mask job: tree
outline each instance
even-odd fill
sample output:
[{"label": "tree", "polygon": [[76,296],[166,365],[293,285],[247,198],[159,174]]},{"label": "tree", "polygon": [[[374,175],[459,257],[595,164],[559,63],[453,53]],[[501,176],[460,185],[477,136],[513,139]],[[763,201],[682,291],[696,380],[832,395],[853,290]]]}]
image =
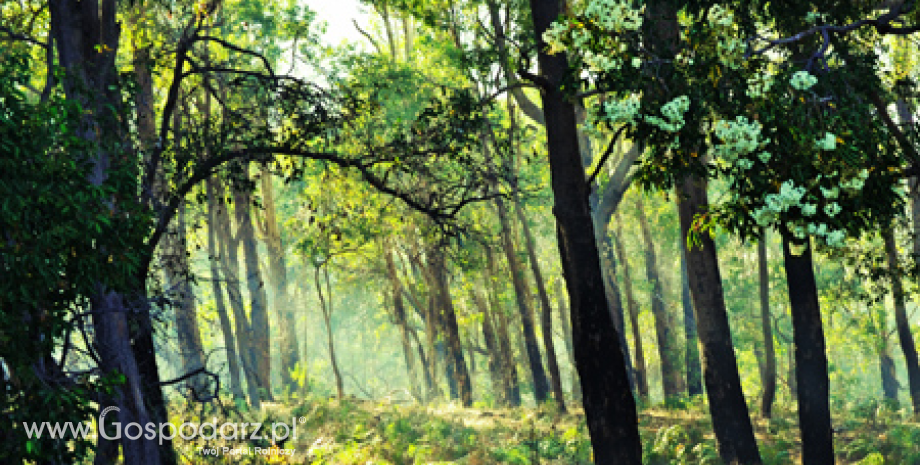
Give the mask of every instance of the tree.
[{"label": "tree", "polygon": [[557,2],[544,0],[531,0],[530,4],[542,76],[543,106],[546,122],[552,188],[554,195],[558,240],[570,305],[576,362],[582,386],[583,400],[596,461],[602,463],[641,464],[641,445],[638,432],[635,402],[631,393],[622,349],[609,315],[588,202],[588,185],[581,162],[576,129],[574,108],[559,88],[568,70],[565,54],[548,55],[543,35],[561,12]]}]

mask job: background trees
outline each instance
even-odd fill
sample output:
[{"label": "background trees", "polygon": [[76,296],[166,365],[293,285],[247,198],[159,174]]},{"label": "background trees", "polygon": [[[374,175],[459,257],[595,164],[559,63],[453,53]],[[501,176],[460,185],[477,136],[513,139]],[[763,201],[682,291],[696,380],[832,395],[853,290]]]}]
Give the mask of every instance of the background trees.
[{"label": "background trees", "polygon": [[[777,423],[796,406],[806,464],[835,460],[830,414],[852,399],[885,396],[890,404],[917,399],[913,317],[916,201],[915,54],[909,43],[918,19],[914,3],[742,2],[573,2],[565,9],[546,1],[364,2],[372,21],[356,24],[368,48],[322,46],[312,12],[293,3],[226,1],[183,5],[24,1],[0,5],[0,74],[3,167],[0,386],[5,460],[72,461],[84,455],[86,443],[27,438],[22,421],[85,420],[107,406],[119,406],[122,421],[165,421],[188,401],[205,412],[229,394],[241,415],[258,415],[280,406],[319,405],[318,397],[404,398],[431,405],[452,401],[467,408],[535,406],[555,414],[584,412],[597,463],[651,461],[676,430],[649,441],[642,417],[650,405],[707,405],[722,460],[752,463],[773,459],[772,442],[756,444],[749,404]],[[96,461],[176,462],[173,444],[126,440],[96,443]]]}]

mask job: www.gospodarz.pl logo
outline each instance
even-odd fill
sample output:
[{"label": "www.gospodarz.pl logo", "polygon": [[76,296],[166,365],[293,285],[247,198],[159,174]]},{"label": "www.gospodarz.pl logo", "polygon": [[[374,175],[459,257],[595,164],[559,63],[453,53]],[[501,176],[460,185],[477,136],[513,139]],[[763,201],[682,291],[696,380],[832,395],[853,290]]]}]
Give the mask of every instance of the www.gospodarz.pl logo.
[{"label": "www.gospodarz.pl logo", "polygon": [[[216,418],[202,424],[187,422],[177,426],[170,422],[156,424],[149,422],[143,425],[136,422],[125,423],[113,422],[106,424],[105,419],[110,412],[120,413],[120,408],[112,406],[101,411],[98,421],[98,434],[108,440],[121,440],[123,437],[130,440],[137,440],[142,437],[148,440],[157,439],[160,444],[165,440],[172,440],[178,437],[188,441],[197,438],[208,440],[222,439],[227,441],[234,440],[270,440],[274,443],[279,443],[289,439],[297,439],[297,418],[292,418],[290,423],[277,422],[270,425],[261,423],[241,423],[229,422],[217,424]],[[91,424],[70,422],[62,423],[33,423],[24,422],[23,425],[30,439],[39,438],[46,432],[51,439],[66,439],[70,438],[95,439],[96,437]],[[299,422],[304,423],[306,418],[300,418]]]}]

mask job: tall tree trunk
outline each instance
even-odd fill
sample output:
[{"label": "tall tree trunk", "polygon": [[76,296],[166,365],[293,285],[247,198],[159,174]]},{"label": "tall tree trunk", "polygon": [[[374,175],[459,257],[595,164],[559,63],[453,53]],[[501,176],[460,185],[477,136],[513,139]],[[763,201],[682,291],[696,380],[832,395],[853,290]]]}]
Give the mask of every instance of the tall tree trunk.
[{"label": "tall tree trunk", "polygon": [[834,461],[834,454],[829,401],[829,389],[828,366],[822,320],[813,266],[812,252],[810,244],[805,244],[805,250],[799,255],[793,254],[791,250],[792,245],[790,237],[784,237],[784,261],[792,314],[794,347],[795,355],[797,395],[799,404],[798,414],[803,446],[803,465],[832,465]]},{"label": "tall tree trunk", "polygon": [[[686,251],[686,242],[682,241],[687,260],[688,275],[702,350],[704,380],[709,403],[709,408],[721,458],[725,463],[760,464],[761,460],[740,382],[726,309],[715,243],[708,234],[698,234],[701,245]],[[682,237],[687,238],[693,229],[694,218],[708,211],[708,201],[705,181],[689,177],[678,186],[678,207]]]},{"label": "tall tree trunk", "polygon": [[644,400],[648,399],[649,393],[647,370],[639,322],[639,307],[634,296],[628,260],[621,238],[620,221],[618,213],[614,218],[615,234],[612,240],[617,257],[623,269],[624,286],[627,303],[627,307],[633,338],[635,357],[635,376],[639,397]]},{"label": "tall tree trunk", "polygon": [[526,352],[533,381],[533,385],[536,403],[539,405],[547,401],[549,396],[549,384],[544,369],[535,331],[532,310],[528,304],[527,291],[523,269],[515,249],[511,226],[503,199],[497,197],[495,201],[501,226],[501,243],[508,265],[512,280],[517,306],[521,320],[521,327],[524,337]]},{"label": "tall tree trunk", "polygon": [[542,91],[543,109],[545,113],[552,189],[554,195],[558,242],[568,293],[571,300],[571,314],[577,367],[581,380],[586,417],[596,464],[640,464],[642,457],[635,400],[631,392],[622,348],[609,314],[588,201],[589,188],[580,157],[574,107],[559,88],[568,72],[566,54],[549,55],[542,35],[562,13],[560,1],[552,0],[530,0],[540,68],[547,82]]},{"label": "tall tree trunk", "polygon": [[764,347],[765,360],[762,380],[761,413],[763,418],[770,419],[772,415],[772,408],[775,396],[777,375],[775,350],[773,336],[769,294],[770,285],[769,280],[768,261],[766,239],[766,231],[761,229],[761,237],[758,243],[758,263],[760,291],[761,322]]},{"label": "tall tree trunk", "polygon": [[253,344],[250,320],[246,313],[241,288],[238,254],[239,246],[239,231],[234,239],[231,229],[229,213],[223,195],[218,195],[216,200],[219,211],[225,211],[224,226],[217,229],[222,271],[225,281],[229,301],[232,313],[237,346],[237,351],[246,382],[246,390],[251,409],[259,409],[261,404],[261,396],[259,392],[259,380],[256,367],[257,363]]},{"label": "tall tree trunk", "polygon": [[[118,77],[115,61],[119,46],[120,25],[117,21],[117,2],[113,0],[90,2],[70,0],[53,0],[48,3],[52,42],[47,46],[56,48],[59,65],[67,72],[63,83],[66,97],[84,107],[83,124],[78,136],[91,143],[98,140],[121,141],[125,130],[119,126],[117,114],[122,107],[117,83]],[[99,351],[101,369],[106,372],[117,371],[125,377],[125,384],[114,387],[110,400],[120,408],[118,421],[122,423],[135,422],[142,424],[166,421],[165,407],[153,345],[152,328],[145,290],[146,270],[141,270],[134,284],[134,296],[115,292],[104,282],[95,282],[95,293],[91,297],[95,343]],[[123,434],[121,444],[124,461],[133,464],[177,463],[170,440],[157,442],[154,438],[129,439]],[[117,162],[116,154],[109,151],[118,149],[102,144],[85,161],[95,166],[86,181],[100,187],[108,179],[109,169]],[[121,192],[134,196],[138,186],[130,186]],[[126,153],[130,153],[129,147],[123,147]]]},{"label": "tall tree trunk", "polygon": [[551,387],[558,411],[563,414],[566,410],[559,368],[553,339],[552,324],[552,309],[543,276],[535,249],[535,242],[528,223],[523,211],[523,207],[516,196],[515,198],[515,208],[518,220],[520,221],[531,268],[537,288],[541,306],[540,318],[543,335],[543,340],[550,376]]},{"label": "tall tree trunk", "polygon": [[442,330],[446,340],[446,350],[447,365],[450,376],[456,382],[459,398],[465,407],[471,407],[473,402],[472,391],[472,384],[462,347],[457,319],[450,292],[446,267],[442,250],[435,250],[431,257],[433,272],[435,276],[436,289],[435,289],[441,314]]},{"label": "tall tree trunk", "polygon": [[504,396],[510,406],[516,407],[521,405],[520,387],[516,364],[514,358],[514,353],[511,347],[507,318],[504,311],[499,302],[498,282],[499,278],[496,269],[494,258],[490,250],[486,248],[487,270],[487,295],[492,314],[496,316],[496,329],[499,346],[498,356],[503,360],[501,365],[506,382],[507,389]]},{"label": "tall tree trunk", "polygon": [[916,347],[911,331],[905,304],[905,296],[902,284],[897,249],[894,236],[894,227],[890,226],[882,232],[884,240],[889,272],[891,277],[891,287],[894,303],[896,328],[904,357],[908,375],[908,385],[914,414],[920,414],[920,364],[918,364],[918,355]]},{"label": "tall tree trunk", "polygon": [[572,398],[578,401],[582,401],[580,381],[577,373],[572,338],[571,322],[569,316],[570,312],[566,306],[566,298],[563,280],[555,280],[555,291],[558,301],[560,321],[569,361],[573,368],[572,373]]},{"label": "tall tree trunk", "polygon": [[897,405],[899,401],[898,396],[899,384],[897,379],[895,363],[890,352],[890,347],[888,336],[887,313],[883,304],[878,305],[877,320],[879,343],[878,341],[877,350],[879,355],[880,371],[881,380],[885,399]]},{"label": "tall tree trunk", "polygon": [[701,395],[703,391],[702,384],[702,370],[699,350],[696,319],[694,313],[688,274],[686,251],[682,244],[683,240],[679,240],[679,245],[681,252],[681,267],[682,301],[684,323],[685,345],[685,359],[687,391],[689,396]]},{"label": "tall tree trunk", "polygon": [[[200,333],[198,325],[195,298],[190,285],[191,275],[187,252],[185,220],[185,202],[181,202],[176,220],[163,240],[161,259],[165,271],[168,289],[167,294],[173,307],[181,367],[181,375],[203,368],[203,352]],[[204,376],[193,376],[186,384],[193,390],[193,398],[203,398],[207,384]]]},{"label": "tall tree trunk", "polygon": [[393,313],[394,321],[400,331],[402,341],[404,356],[406,363],[410,391],[415,398],[419,400],[423,399],[421,391],[417,383],[418,379],[416,363],[409,333],[408,325],[403,298],[403,289],[396,268],[395,261],[393,260],[392,251],[389,247],[385,247],[383,251],[386,263],[388,277],[393,288]]},{"label": "tall tree trunk", "polygon": [[495,325],[492,320],[492,316],[484,299],[474,288],[470,288],[469,291],[471,299],[474,303],[482,316],[482,329],[483,337],[488,353],[488,366],[492,386],[492,390],[496,398],[496,405],[501,406],[508,406],[507,394],[510,388],[507,377],[505,375],[504,360],[501,356],[500,349],[494,329]]},{"label": "tall tree trunk", "polygon": [[256,364],[255,369],[258,379],[261,399],[268,401],[274,400],[271,384],[270,330],[267,309],[267,298],[258,255],[256,238],[251,217],[251,210],[250,194],[242,189],[235,189],[234,195],[235,209],[237,215],[238,233],[243,249],[247,277],[246,282],[252,308],[250,313],[253,349]]},{"label": "tall tree trunk", "polygon": [[[328,264],[324,263],[316,268],[314,274],[314,280],[324,320],[327,336],[327,348],[329,353],[331,366],[333,371],[336,388],[337,398],[344,399],[344,385],[337,359],[335,349],[331,317],[333,310],[333,299],[328,269]],[[324,295],[322,283],[320,277],[320,269],[321,267],[325,279],[326,295],[328,295],[328,303]]]},{"label": "tall tree trunk", "polygon": [[667,311],[664,299],[664,293],[658,270],[657,256],[648,221],[640,195],[636,197],[636,207],[641,229],[645,250],[646,276],[652,287],[651,292],[651,306],[655,322],[656,336],[660,361],[664,398],[667,402],[680,396],[683,390],[682,385],[681,372],[679,368],[680,354],[674,336],[673,323]]},{"label": "tall tree trunk", "polygon": [[221,194],[217,179],[212,177],[207,180],[206,187],[208,206],[208,236],[207,240],[211,277],[212,291],[223,337],[226,356],[230,378],[230,388],[234,399],[246,399],[239,375],[240,371],[235,339],[232,328],[232,324],[228,314],[224,298],[222,282],[226,282],[226,277],[221,278],[220,263],[222,252],[218,248],[217,238],[218,234],[217,229],[229,227],[226,210],[218,206],[217,196]]},{"label": "tall tree trunk", "polygon": [[263,168],[260,180],[263,204],[265,211],[263,220],[258,222],[261,235],[264,240],[268,254],[269,276],[272,287],[274,313],[280,336],[280,363],[281,387],[289,393],[297,392],[297,385],[292,376],[299,362],[299,343],[294,323],[297,317],[290,294],[284,248],[279,221],[277,217],[273,186],[270,172],[267,168]]}]

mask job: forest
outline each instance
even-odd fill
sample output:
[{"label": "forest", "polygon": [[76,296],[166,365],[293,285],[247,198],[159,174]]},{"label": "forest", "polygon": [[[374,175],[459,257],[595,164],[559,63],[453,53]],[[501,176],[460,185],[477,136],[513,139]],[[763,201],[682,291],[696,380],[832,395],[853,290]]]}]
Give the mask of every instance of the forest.
[{"label": "forest", "polygon": [[692,464],[920,464],[920,361],[914,335],[920,328],[920,126],[917,122],[920,10],[916,0],[194,0],[0,0],[0,463],[168,465],[224,463],[545,465]]}]

